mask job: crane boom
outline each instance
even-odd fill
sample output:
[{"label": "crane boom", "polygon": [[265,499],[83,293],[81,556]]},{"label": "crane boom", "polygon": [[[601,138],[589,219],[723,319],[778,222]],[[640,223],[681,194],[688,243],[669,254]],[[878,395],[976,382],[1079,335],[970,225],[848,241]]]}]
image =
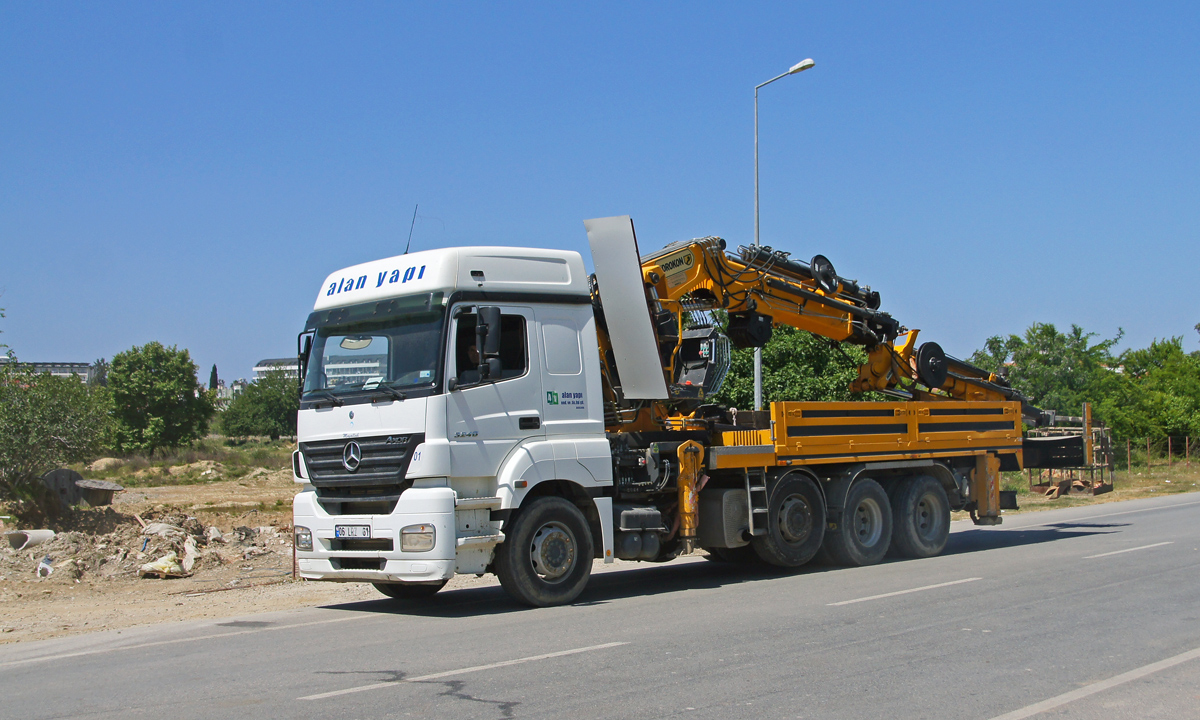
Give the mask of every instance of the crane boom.
[{"label": "crane boom", "polygon": [[[725,371],[706,372],[711,362],[698,363],[697,353],[720,354],[720,336],[710,315],[714,310],[728,313],[725,335],[735,348],[760,347],[770,340],[773,325],[787,325],[837,342],[864,346],[868,357],[850,387],[853,392],[876,392],[918,400],[1021,401],[1023,415],[1034,424],[1040,424],[1044,414],[999,376],[948,355],[934,342],[917,345],[918,330],[905,328],[888,313],[880,310],[880,293],[837,274],[830,260],[818,254],[808,264],[792,260],[787,253],[763,246],[740,247],[737,252],[727,252],[724,239],[710,237],[674,243],[641,258],[641,272],[665,375],[676,408],[659,407],[652,414],[662,418],[685,413],[706,395],[718,389]],[[611,399],[620,403],[619,385],[610,392]],[[601,327],[602,357],[608,333]],[[607,368],[610,381],[616,377],[615,368]],[[593,302],[601,305],[598,291]]]}]

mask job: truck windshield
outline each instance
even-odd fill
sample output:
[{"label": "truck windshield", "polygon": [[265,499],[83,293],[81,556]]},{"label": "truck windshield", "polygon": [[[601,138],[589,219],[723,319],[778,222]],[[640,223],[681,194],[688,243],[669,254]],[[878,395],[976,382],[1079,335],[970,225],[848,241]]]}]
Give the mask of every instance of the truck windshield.
[{"label": "truck windshield", "polygon": [[315,331],[304,384],[305,395],[316,393],[348,394],[360,391],[377,391],[380,387],[403,388],[407,392],[433,391],[440,379],[442,336],[445,312],[440,292],[416,297],[395,299],[311,313],[305,330]]}]

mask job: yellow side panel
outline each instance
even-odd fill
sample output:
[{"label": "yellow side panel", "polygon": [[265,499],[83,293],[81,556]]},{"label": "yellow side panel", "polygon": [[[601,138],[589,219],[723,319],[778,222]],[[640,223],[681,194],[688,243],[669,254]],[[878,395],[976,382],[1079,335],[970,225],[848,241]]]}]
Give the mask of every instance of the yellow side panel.
[{"label": "yellow side panel", "polygon": [[882,459],[888,457],[917,454],[928,457],[946,453],[969,454],[984,451],[1010,453],[1020,450],[1022,441],[1020,404],[1016,402],[857,402],[835,403],[813,402],[786,402],[772,404],[776,453],[781,461],[808,462]]}]

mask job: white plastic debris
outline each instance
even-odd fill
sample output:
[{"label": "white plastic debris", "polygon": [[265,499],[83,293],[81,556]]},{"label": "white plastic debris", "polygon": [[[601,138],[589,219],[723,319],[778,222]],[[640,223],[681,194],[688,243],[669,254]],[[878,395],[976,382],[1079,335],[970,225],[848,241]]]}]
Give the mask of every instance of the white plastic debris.
[{"label": "white plastic debris", "polygon": [[185,534],[184,530],[178,526],[166,523],[156,522],[154,523],[148,523],[145,527],[143,534],[149,536],[158,536],[170,539],[175,539],[182,538]]},{"label": "white plastic debris", "polygon": [[146,577],[152,575],[156,575],[160,578],[164,579],[168,577],[181,577],[186,574],[180,564],[176,553],[172,551],[154,561],[145,564],[140,567],[138,572],[140,577]]},{"label": "white plastic debris", "polygon": [[181,563],[181,567],[185,573],[191,573],[194,566],[195,562],[199,557],[199,553],[194,538],[189,536],[184,543],[184,557]]},{"label": "white plastic debris", "polygon": [[220,529],[215,526],[209,526],[206,531],[206,540],[208,543],[221,542],[225,542],[225,539]]},{"label": "white plastic debris", "polygon": [[43,578],[48,577],[53,574],[54,570],[52,564],[52,558],[48,555],[43,558],[43,560],[37,565],[36,573],[38,576]]}]

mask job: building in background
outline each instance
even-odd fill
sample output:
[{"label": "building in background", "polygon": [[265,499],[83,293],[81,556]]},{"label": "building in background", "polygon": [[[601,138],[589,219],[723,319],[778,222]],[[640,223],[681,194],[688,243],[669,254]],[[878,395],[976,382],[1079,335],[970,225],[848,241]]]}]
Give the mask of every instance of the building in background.
[{"label": "building in background", "polygon": [[85,384],[92,381],[95,369],[91,363],[83,362],[21,362],[15,357],[0,357],[0,364],[13,363],[19,367],[30,369],[33,373],[49,373],[54,376],[61,377],[78,376]]},{"label": "building in background", "polygon": [[288,378],[298,378],[298,361],[296,357],[289,358],[270,358],[259,361],[253,369],[255,381],[262,379],[269,372],[273,370],[283,370]]}]

